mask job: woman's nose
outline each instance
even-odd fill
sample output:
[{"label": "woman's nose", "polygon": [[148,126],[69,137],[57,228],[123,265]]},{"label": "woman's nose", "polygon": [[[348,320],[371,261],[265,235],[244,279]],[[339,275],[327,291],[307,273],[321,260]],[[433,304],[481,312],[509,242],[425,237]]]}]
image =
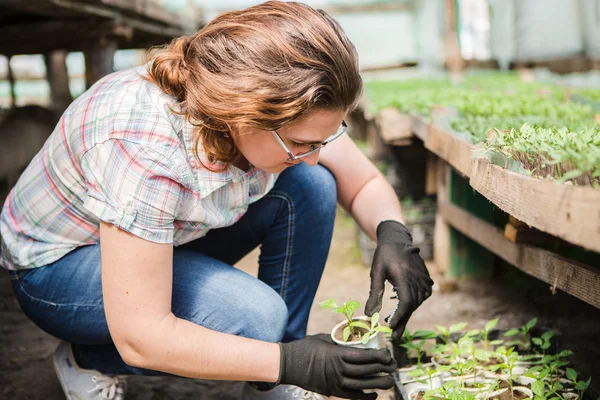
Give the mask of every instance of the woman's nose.
[{"label": "woman's nose", "polygon": [[320,150],[308,156],[301,159],[303,161],[307,163],[308,165],[313,166],[317,164],[319,160],[320,154]]}]

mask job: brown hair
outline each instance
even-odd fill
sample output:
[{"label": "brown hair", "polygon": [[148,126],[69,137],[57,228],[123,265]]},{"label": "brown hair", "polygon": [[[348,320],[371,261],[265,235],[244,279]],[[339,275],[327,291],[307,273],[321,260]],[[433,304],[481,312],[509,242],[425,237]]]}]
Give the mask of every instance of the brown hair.
[{"label": "brown hair", "polygon": [[200,140],[211,164],[218,160],[229,164],[238,153],[231,136],[232,127],[251,127],[268,130],[277,129],[298,119],[306,112],[319,109],[334,110],[349,110],[355,107],[361,92],[362,82],[359,72],[356,50],[338,23],[324,12],[296,2],[268,1],[249,8],[220,15],[192,36],[178,38],[159,50],[148,70],[151,79],[165,92],[177,98],[182,106],[183,114],[197,129],[194,138],[194,154],[198,157],[197,149]]}]

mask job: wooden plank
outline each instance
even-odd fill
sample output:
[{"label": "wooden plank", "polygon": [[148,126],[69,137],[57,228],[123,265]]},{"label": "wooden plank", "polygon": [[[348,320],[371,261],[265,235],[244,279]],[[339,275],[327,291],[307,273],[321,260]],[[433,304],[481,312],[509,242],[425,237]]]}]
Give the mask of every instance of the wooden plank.
[{"label": "wooden plank", "polygon": [[[560,245],[573,246],[557,237],[528,226],[523,222],[510,215],[509,217],[509,222],[505,224],[504,236],[513,243],[526,244],[549,247],[547,246],[558,246]],[[557,247],[553,247],[555,251]]]},{"label": "wooden plank", "polygon": [[430,152],[427,152],[426,157],[425,190],[425,195],[436,195],[438,190],[438,177],[437,177],[439,169],[438,165],[441,161],[437,156]]},{"label": "wooden plank", "polygon": [[427,138],[428,128],[429,123],[421,114],[411,113],[412,122],[411,123],[413,134],[424,142],[425,142]]},{"label": "wooden plank", "polygon": [[[446,274],[450,268],[450,229],[448,225],[441,215],[438,208],[436,216],[434,232],[434,257],[437,268],[441,273]],[[450,168],[446,162],[437,157],[436,162],[437,174],[436,172],[437,194],[437,206],[448,202],[449,190],[448,184]]]},{"label": "wooden plank", "polygon": [[552,285],[552,287],[562,290],[600,309],[600,270],[574,261],[545,250],[532,246],[516,244],[511,242],[505,238],[502,230],[483,220],[474,216],[463,209],[447,202],[440,202],[438,206],[438,211],[446,222],[465,235],[486,248],[490,251],[526,273]]},{"label": "wooden plank", "polygon": [[600,252],[600,190],[589,187],[581,187],[550,182],[515,173],[495,165],[483,158],[474,158],[470,182],[471,186],[495,204],[499,208],[528,225],[590,250]]},{"label": "wooden plank", "polygon": [[69,79],[66,62],[67,52],[63,50],[56,50],[45,54],[44,57],[47,74],[47,78],[50,88],[51,101],[50,102],[50,107],[54,110],[61,114],[63,113],[73,100],[70,92]]},{"label": "wooden plank", "polygon": [[379,112],[376,117],[375,120],[380,135],[384,141],[384,142],[389,143],[400,140],[411,139],[413,135],[412,132],[412,119],[410,115],[402,113],[397,109],[392,107],[386,107]]},{"label": "wooden plank", "polygon": [[441,128],[434,124],[429,124],[428,131],[425,143],[426,148],[445,160],[462,174],[467,177],[471,177],[471,154],[474,147],[472,144]]},{"label": "wooden plank", "polygon": [[84,52],[86,72],[86,88],[90,88],[98,80],[114,71],[114,56],[117,49],[117,41],[106,39],[94,44],[96,45],[89,48]]}]

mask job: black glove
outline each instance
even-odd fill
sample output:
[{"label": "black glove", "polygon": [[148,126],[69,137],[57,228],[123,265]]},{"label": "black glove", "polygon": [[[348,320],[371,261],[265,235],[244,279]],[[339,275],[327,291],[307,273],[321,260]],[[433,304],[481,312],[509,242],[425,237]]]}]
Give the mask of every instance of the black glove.
[{"label": "black glove", "polygon": [[371,287],[368,300],[365,307],[365,314],[369,316],[381,310],[386,278],[390,282],[398,300],[397,308],[386,319],[393,331],[392,340],[397,341],[402,335],[410,317],[419,305],[430,296],[433,283],[424,262],[419,254],[419,248],[412,247],[412,237],[407,228],[400,222],[388,220],[380,223],[377,228],[377,245],[370,274],[371,280]]},{"label": "black glove", "polygon": [[[377,399],[377,393],[364,394],[363,389],[388,389],[394,386],[394,380],[390,374],[395,371],[397,364],[387,349],[362,349],[347,347],[335,344],[329,335],[325,334],[312,335],[300,340],[288,343],[280,343],[281,353],[281,359],[279,379],[277,384],[289,384],[298,386],[324,395],[363,400]],[[375,375],[383,372],[385,375]]]}]

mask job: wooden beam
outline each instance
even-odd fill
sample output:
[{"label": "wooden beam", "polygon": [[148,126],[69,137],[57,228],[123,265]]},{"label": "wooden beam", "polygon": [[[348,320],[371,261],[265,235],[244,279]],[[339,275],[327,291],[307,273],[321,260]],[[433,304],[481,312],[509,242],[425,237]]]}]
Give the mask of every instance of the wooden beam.
[{"label": "wooden beam", "polygon": [[68,72],[66,62],[67,51],[55,50],[44,55],[47,73],[47,78],[50,88],[50,92],[51,100],[50,107],[61,114],[69,105],[73,100],[70,92]]},{"label": "wooden beam", "polygon": [[439,272],[446,275],[450,269],[450,262],[451,258],[450,249],[450,228],[442,216],[439,210],[440,205],[449,202],[449,187],[448,185],[450,168],[446,162],[440,158],[436,158],[436,165],[437,171],[436,175],[437,191],[437,209],[434,232],[434,255],[435,263]]},{"label": "wooden beam", "polygon": [[415,113],[411,113],[412,122],[411,123],[413,134],[424,142],[427,140],[428,127],[429,123],[424,116]]},{"label": "wooden beam", "polygon": [[505,238],[502,230],[483,220],[476,217],[463,209],[448,202],[438,202],[438,211],[445,221],[463,234],[526,273],[574,296],[600,309],[600,270],[558,255],[549,251],[532,246],[515,244]]},{"label": "wooden beam", "polygon": [[392,107],[388,107],[381,110],[377,115],[375,121],[380,135],[384,142],[390,144],[395,141],[402,140],[411,139],[413,135],[412,130],[412,119],[410,115],[402,113],[396,108]]},{"label": "wooden beam", "polygon": [[589,187],[582,187],[555,183],[518,174],[490,163],[487,159],[474,158],[470,182],[471,186],[495,204],[499,208],[530,226],[551,234],[571,243],[600,253],[600,190]]},{"label": "wooden beam", "polygon": [[89,48],[84,51],[86,72],[86,88],[90,87],[98,80],[114,71],[114,56],[118,46],[116,40],[108,39],[100,40],[95,46]]},{"label": "wooden beam", "polygon": [[472,144],[448,131],[441,128],[434,124],[430,123],[425,143],[426,148],[440,157],[445,160],[462,174],[467,177],[471,177],[471,154],[474,148]]}]

